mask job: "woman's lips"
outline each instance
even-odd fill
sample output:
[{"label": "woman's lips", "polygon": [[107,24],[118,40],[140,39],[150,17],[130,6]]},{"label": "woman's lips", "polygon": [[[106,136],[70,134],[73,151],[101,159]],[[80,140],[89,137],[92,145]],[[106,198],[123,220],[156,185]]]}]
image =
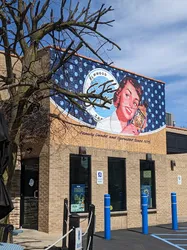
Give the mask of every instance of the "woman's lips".
[{"label": "woman's lips", "polygon": [[132,112],[132,110],[128,107],[126,106],[125,108],[128,114],[130,115]]}]

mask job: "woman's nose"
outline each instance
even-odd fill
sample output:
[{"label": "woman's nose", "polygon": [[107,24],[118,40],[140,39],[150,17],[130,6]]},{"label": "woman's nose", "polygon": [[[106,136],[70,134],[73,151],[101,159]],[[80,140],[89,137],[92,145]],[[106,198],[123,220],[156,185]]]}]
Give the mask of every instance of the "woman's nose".
[{"label": "woman's nose", "polygon": [[130,95],[129,101],[130,107],[133,108],[133,101],[131,96]]}]

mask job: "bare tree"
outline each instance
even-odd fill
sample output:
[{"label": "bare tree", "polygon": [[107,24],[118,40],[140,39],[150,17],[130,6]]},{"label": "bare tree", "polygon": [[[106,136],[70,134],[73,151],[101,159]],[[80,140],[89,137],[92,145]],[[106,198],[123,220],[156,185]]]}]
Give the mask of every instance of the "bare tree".
[{"label": "bare tree", "polygon": [[[26,118],[41,114],[40,104],[42,100],[48,97],[51,92],[67,97],[69,102],[82,108],[79,101],[99,106],[104,106],[111,101],[107,99],[105,93],[111,90],[111,85],[104,84],[101,93],[97,94],[94,90],[90,90],[86,93],[73,92],[64,88],[52,81],[52,78],[56,71],[68,62],[81,48],[85,47],[94,55],[105,64],[107,63],[100,55],[101,48],[105,45],[120,48],[100,31],[100,26],[110,26],[114,20],[106,20],[107,15],[113,10],[112,7],[106,7],[102,5],[97,10],[93,10],[91,6],[91,0],[88,0],[86,7],[80,7],[80,2],[75,0],[73,1],[61,0],[55,5],[57,1],[47,0],[43,1],[33,0],[9,0],[11,1],[2,0],[0,3],[0,18],[1,22],[0,33],[0,46],[5,62],[5,71],[1,70],[0,79],[0,85],[1,107],[6,109],[9,120],[9,131],[11,142],[11,162],[9,168],[9,175],[8,184],[10,184],[14,172],[17,156],[17,152],[20,141],[20,132]],[[53,69],[46,71],[38,72],[39,52],[49,44],[56,48],[63,48],[63,53],[59,58],[58,63],[54,64]],[[90,38],[96,38],[99,40],[98,47],[91,45]],[[5,90],[9,94],[5,101],[2,97]],[[21,70],[16,70],[16,65],[21,63]],[[102,102],[96,102],[99,98]]]}]

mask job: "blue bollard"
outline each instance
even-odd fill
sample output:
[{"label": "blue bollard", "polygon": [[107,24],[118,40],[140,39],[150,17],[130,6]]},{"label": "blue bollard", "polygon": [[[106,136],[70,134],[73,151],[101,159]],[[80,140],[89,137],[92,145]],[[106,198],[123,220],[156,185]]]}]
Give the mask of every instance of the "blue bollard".
[{"label": "blue bollard", "polygon": [[172,229],[174,230],[178,230],[178,226],[177,211],[177,201],[176,194],[174,191],[172,194],[171,192],[171,196],[172,212]]},{"label": "blue bollard", "polygon": [[104,237],[106,240],[110,240],[111,239],[111,235],[110,220],[110,196],[109,194],[105,194],[104,197]]},{"label": "blue bollard", "polygon": [[144,193],[141,194],[141,198],[142,214],[142,233],[144,234],[148,234],[148,199],[146,194]]}]

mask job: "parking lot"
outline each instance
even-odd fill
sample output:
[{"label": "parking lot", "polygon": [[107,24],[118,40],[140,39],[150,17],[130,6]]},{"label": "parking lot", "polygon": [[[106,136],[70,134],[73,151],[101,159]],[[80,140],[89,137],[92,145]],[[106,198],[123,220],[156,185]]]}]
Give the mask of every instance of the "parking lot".
[{"label": "parking lot", "polygon": [[[179,249],[183,250],[187,249],[187,223],[181,223],[177,231],[173,231],[171,225],[164,225],[153,227],[149,227],[149,234],[144,236],[141,232],[141,228],[137,228],[133,229],[112,231],[112,239],[108,241],[98,237],[94,237],[94,250],[100,250],[98,249],[107,250],[125,250],[123,249],[132,250],[170,250]],[[96,235],[102,236],[104,234],[100,233]]]},{"label": "parking lot", "polygon": [[179,225],[178,230],[174,231],[172,231],[165,233],[160,233],[152,234],[151,236],[163,242],[164,242],[169,245],[178,249],[184,250],[187,249],[187,223],[184,223]]}]

